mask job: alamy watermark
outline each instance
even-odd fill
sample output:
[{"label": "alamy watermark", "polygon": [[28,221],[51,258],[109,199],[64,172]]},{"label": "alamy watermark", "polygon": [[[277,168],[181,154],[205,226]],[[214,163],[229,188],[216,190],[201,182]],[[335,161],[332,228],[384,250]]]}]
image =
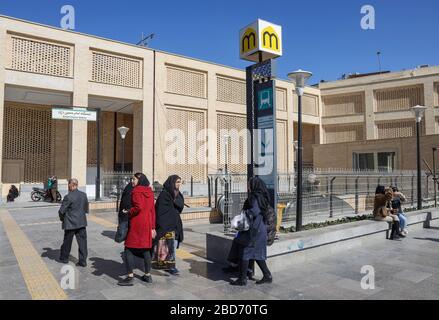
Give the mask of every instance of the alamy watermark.
[{"label": "alamy watermark", "polygon": [[60,282],[60,285],[63,290],[69,290],[67,289],[74,290],[76,287],[76,274],[75,269],[73,266],[66,264],[61,269],[61,274],[63,275]]},{"label": "alamy watermark", "polygon": [[361,14],[365,15],[361,18],[360,24],[362,29],[365,30],[375,30],[375,24],[376,20],[375,13],[375,8],[371,5],[363,5],[361,9]]},{"label": "alamy watermark", "polygon": [[[169,165],[182,164],[201,164],[205,165],[232,164],[250,164],[251,152],[248,146],[251,139],[251,132],[246,129],[220,129],[218,132],[212,129],[207,129],[197,130],[197,121],[189,121],[186,130],[176,128],[168,130],[165,135],[165,140],[167,144],[165,152],[165,160]],[[255,129],[253,133],[254,156],[253,157],[256,168],[259,175],[267,175],[272,173],[274,166],[275,149],[274,144],[274,129]]]},{"label": "alamy watermark", "polygon": [[61,7],[60,13],[64,15],[61,19],[60,23],[60,27],[65,30],[74,30],[75,28],[75,8],[71,5],[65,5]]},{"label": "alamy watermark", "polygon": [[375,270],[373,266],[369,265],[363,265],[361,269],[361,274],[365,274],[366,275],[362,277],[361,282],[361,288],[364,290],[374,290],[375,288]]}]

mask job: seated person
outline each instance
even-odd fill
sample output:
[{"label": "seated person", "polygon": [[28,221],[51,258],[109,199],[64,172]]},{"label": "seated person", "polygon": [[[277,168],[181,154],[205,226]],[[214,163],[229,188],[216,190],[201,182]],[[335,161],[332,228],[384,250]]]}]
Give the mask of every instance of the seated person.
[{"label": "seated person", "polygon": [[18,197],[19,196],[19,192],[15,185],[12,185],[10,189],[9,190],[7,197],[7,202],[14,202],[14,199]]},{"label": "seated person", "polygon": [[401,234],[402,233],[405,237],[408,233],[407,226],[407,217],[406,217],[402,208],[402,202],[406,202],[406,198],[403,193],[400,192],[397,187],[391,187],[393,191],[392,208],[393,209],[397,210],[397,214],[400,221]]},{"label": "seated person", "polygon": [[389,240],[395,240],[399,239],[401,235],[400,231],[400,222],[398,217],[395,213],[393,209],[388,209],[388,203],[390,203],[393,197],[393,193],[392,189],[381,186],[377,186],[374,201],[374,209],[373,211],[374,219],[380,221],[386,221],[392,224],[391,234]]}]

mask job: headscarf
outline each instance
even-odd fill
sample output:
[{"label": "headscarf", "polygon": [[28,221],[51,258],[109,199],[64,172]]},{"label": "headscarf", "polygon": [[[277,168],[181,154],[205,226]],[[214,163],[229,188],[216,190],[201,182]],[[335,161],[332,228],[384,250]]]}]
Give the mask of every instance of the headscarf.
[{"label": "headscarf", "polygon": [[163,185],[163,189],[167,191],[171,195],[173,199],[176,197],[176,190],[175,185],[177,180],[182,179],[177,175],[170,175]]},{"label": "headscarf", "polygon": [[249,194],[247,199],[244,205],[244,209],[250,209],[255,200],[257,201],[262,215],[265,217],[267,210],[270,204],[270,196],[268,192],[267,188],[264,182],[258,177],[252,177],[249,181]]},{"label": "headscarf", "polygon": [[146,176],[142,173],[137,173],[134,175],[138,180],[137,186],[150,186],[150,183]]}]

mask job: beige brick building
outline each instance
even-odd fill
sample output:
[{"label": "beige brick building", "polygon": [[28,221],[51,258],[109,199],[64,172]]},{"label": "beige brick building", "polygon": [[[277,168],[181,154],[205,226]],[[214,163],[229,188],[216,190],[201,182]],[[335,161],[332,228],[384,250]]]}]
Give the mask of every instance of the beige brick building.
[{"label": "beige brick building", "polygon": [[[246,129],[245,71],[177,55],[7,17],[0,15],[0,120],[0,158],[1,166],[0,179],[4,194],[11,184],[43,182],[51,174],[63,179],[73,176],[78,178],[81,186],[94,185],[96,161],[96,122],[56,120],[51,119],[51,109],[55,106],[69,106],[98,108],[102,109],[102,167],[104,171],[113,171],[121,166],[121,140],[116,128],[123,125],[130,128],[126,141],[125,158],[127,168],[145,172],[151,180],[163,181],[169,173],[180,173],[186,180],[192,175],[195,181],[205,181],[208,174],[223,168],[221,145],[221,129]],[[306,87],[303,110],[304,132],[304,162],[319,167],[352,167],[356,162],[368,165],[393,161],[393,168],[413,168],[413,148],[414,121],[409,109],[414,104],[425,104],[428,108],[424,125],[425,145],[439,144],[439,110],[438,106],[439,68],[433,67],[325,83],[317,87]],[[295,124],[297,120],[297,99],[292,82],[276,80],[278,171],[293,172]],[[209,140],[207,155],[216,161],[205,163],[190,161],[175,164],[169,163],[165,153],[170,142],[165,139],[170,129],[180,129],[186,137],[179,150],[189,159],[207,140],[201,129],[209,129],[216,133],[216,144]],[[232,172],[245,172],[245,163],[229,163]],[[245,144],[238,143],[240,153],[244,154]],[[194,129],[200,136],[191,134]]]},{"label": "beige brick building", "polygon": [[416,130],[414,116],[409,109],[416,105],[423,105],[427,107],[422,123],[422,157],[431,163],[432,159],[432,147],[439,147],[439,67],[429,67],[426,66],[400,72],[358,76],[348,79],[319,84],[323,113],[321,119],[322,139],[321,144],[313,146],[313,162],[316,167],[327,168],[382,169],[416,169]]}]

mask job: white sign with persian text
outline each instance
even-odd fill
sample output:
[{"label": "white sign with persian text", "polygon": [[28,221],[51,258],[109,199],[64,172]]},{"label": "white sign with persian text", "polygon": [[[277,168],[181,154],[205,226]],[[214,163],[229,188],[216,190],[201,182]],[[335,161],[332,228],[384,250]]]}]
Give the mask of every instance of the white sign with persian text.
[{"label": "white sign with persian text", "polygon": [[52,108],[52,119],[67,120],[77,120],[92,121],[96,121],[96,111],[92,111],[88,110],[85,108],[74,108],[70,109],[66,108]]}]

